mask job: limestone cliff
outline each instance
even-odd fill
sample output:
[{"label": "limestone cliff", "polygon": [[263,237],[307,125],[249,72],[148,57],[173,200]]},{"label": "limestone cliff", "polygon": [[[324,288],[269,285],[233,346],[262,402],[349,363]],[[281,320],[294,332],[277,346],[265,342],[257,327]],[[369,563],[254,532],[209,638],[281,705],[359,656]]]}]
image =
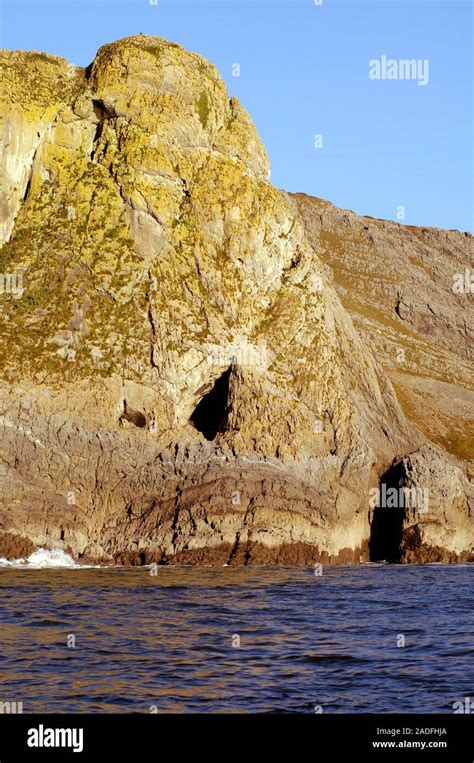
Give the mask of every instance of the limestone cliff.
[{"label": "limestone cliff", "polygon": [[[270,185],[268,159],[250,118],[235,98],[229,98],[216,69],[204,59],[160,38],[136,36],[103,47],[85,71],[46,54],[11,52],[1,53],[0,152],[1,199],[0,204],[0,269],[11,286],[21,273],[22,290],[6,289],[0,297],[2,383],[0,393],[1,462],[0,555],[23,555],[35,546],[61,546],[78,558],[112,562],[297,563],[358,561],[380,556],[419,561],[469,558],[474,542],[466,464],[468,443],[459,434],[454,447],[424,424],[419,402],[425,390],[391,373],[373,335],[385,346],[392,336],[369,313],[366,328],[348,303],[350,284],[338,295],[338,278],[331,270],[342,247],[351,261],[350,232],[321,223],[294,198]],[[424,329],[446,361],[446,372],[433,373],[433,353],[423,354],[421,381],[456,386],[459,399],[468,392],[469,355],[453,349],[456,330],[441,318]],[[395,529],[390,509],[370,506],[369,497],[383,479],[445,495],[422,512],[404,508]],[[448,258],[437,231],[423,259],[427,268]],[[420,311],[402,295],[396,310],[419,328]],[[467,266],[470,240],[456,234],[456,261]],[[461,401],[453,419],[447,406],[444,419],[458,432],[464,412]],[[396,253],[396,243],[383,255],[390,260]],[[417,234],[405,229],[408,243]]]}]

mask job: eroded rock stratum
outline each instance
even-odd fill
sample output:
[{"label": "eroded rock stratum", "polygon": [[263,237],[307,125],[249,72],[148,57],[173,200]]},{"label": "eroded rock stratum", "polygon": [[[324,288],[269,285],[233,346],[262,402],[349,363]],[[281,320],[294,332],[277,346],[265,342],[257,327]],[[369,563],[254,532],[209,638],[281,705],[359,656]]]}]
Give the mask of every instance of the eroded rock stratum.
[{"label": "eroded rock stratum", "polygon": [[[129,563],[337,563],[389,557],[406,561],[455,561],[471,558],[474,542],[468,420],[472,406],[472,360],[468,322],[471,294],[453,294],[451,274],[470,265],[473,238],[457,232],[427,231],[361,218],[309,197],[291,197],[270,185],[268,156],[249,117],[237,100],[229,97],[216,69],[202,58],[160,38],[138,36],[104,46],[86,71],[43,53],[2,52],[0,252],[2,274],[21,274],[23,290],[5,289],[1,299],[1,464],[0,555],[26,555],[36,546],[62,547],[80,559]],[[429,504],[391,511],[368,502],[379,483],[428,491]],[[392,360],[397,347],[408,351],[407,363]],[[427,407],[440,419],[433,426]]]}]

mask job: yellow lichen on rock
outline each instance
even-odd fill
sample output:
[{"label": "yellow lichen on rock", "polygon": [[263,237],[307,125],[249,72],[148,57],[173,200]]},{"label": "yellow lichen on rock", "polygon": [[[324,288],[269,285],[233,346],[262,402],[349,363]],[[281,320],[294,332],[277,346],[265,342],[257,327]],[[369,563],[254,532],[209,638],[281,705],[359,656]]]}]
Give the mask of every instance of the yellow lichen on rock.
[{"label": "yellow lichen on rock", "polygon": [[[6,180],[2,211],[2,271],[22,273],[24,289],[21,298],[6,294],[0,303],[2,336],[0,355],[4,378],[1,399],[7,469],[3,496],[20,508],[13,518],[1,509],[3,526],[40,544],[46,535],[94,559],[187,560],[199,559],[288,561],[293,546],[296,560],[356,561],[367,558],[370,530],[367,493],[393,461],[420,444],[420,435],[408,426],[390,383],[340,303],[329,274],[292,198],[270,185],[268,157],[248,114],[228,93],[214,65],[164,39],[140,35],[103,46],[88,69],[75,69],[62,60],[36,54],[3,53],[0,62],[7,72],[0,108],[3,135],[0,167]],[[68,515],[66,535],[62,497],[75,485],[78,510]]]}]

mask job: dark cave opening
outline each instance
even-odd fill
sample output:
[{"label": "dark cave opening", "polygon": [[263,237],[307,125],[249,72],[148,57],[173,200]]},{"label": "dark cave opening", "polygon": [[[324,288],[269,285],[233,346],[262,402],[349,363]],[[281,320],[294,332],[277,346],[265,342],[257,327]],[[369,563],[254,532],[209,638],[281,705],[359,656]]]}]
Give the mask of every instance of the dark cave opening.
[{"label": "dark cave opening", "polygon": [[190,423],[210,441],[214,440],[219,431],[221,431],[226,418],[228,403],[231,368],[229,368],[216,380],[211,390],[205,394],[195,408],[190,418]]},{"label": "dark cave opening", "polygon": [[[398,463],[390,467],[382,476],[380,482],[380,499],[373,511],[369,543],[369,555],[370,561],[385,561],[395,563],[400,562],[402,551],[403,526],[406,510],[403,491],[400,486],[403,471],[402,464]],[[389,501],[383,498],[392,493],[394,488],[398,494],[398,505],[392,506]]]},{"label": "dark cave opening", "polygon": [[27,182],[23,196],[23,201],[26,202],[28,198],[30,192],[31,186],[31,181],[32,179],[31,174]]},{"label": "dark cave opening", "polygon": [[131,423],[140,428],[146,428],[147,420],[144,414],[129,407],[126,400],[123,401],[124,410],[120,417],[119,422],[124,420]]}]

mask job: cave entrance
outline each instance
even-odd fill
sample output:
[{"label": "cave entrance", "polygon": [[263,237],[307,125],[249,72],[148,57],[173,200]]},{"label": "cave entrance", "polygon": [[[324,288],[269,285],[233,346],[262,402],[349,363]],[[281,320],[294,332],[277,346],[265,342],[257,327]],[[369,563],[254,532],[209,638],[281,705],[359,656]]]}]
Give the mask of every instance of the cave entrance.
[{"label": "cave entrance", "polygon": [[[371,526],[369,545],[369,555],[370,561],[385,561],[395,563],[400,562],[402,551],[403,528],[406,511],[403,491],[401,487],[403,472],[402,464],[398,463],[390,467],[382,476],[380,482],[379,503],[374,509]],[[399,497],[397,506],[390,505],[383,497],[391,494],[391,489],[395,489]]]},{"label": "cave entrance", "polygon": [[225,422],[228,407],[229,389],[231,370],[230,366],[215,382],[211,390],[205,394],[195,408],[190,418],[190,423],[210,441],[214,440],[219,431],[221,431]]},{"label": "cave entrance", "polygon": [[131,408],[128,405],[126,400],[123,401],[124,410],[119,419],[120,422],[125,421],[131,423],[140,428],[144,428],[147,424],[147,420],[144,414],[138,411]]}]

